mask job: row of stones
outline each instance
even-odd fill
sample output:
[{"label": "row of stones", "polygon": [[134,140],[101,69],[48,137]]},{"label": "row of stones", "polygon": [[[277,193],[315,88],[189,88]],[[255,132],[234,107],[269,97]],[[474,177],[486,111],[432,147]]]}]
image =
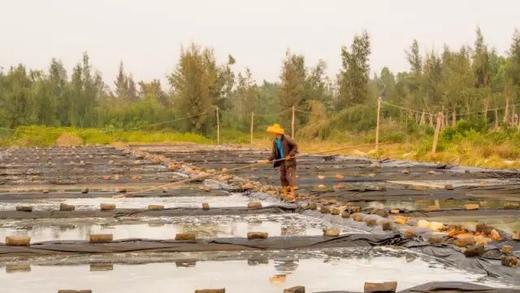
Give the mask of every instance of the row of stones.
[{"label": "row of stones", "polygon": [[[481,256],[485,253],[487,244],[492,241],[499,241],[503,238],[497,230],[490,226],[485,224],[478,224],[474,232],[468,230],[460,225],[446,225],[439,222],[423,220],[424,219],[417,220],[412,218],[399,215],[399,210],[391,210],[390,213],[394,215],[388,220],[389,212],[383,209],[374,209],[372,214],[363,214],[359,206],[348,206],[341,210],[337,208],[330,209],[324,206],[317,207],[315,203],[310,203],[302,207],[309,209],[318,209],[322,213],[337,215],[341,215],[342,218],[350,218],[354,221],[359,222],[363,222],[368,226],[373,226],[380,225],[383,231],[399,230],[405,238],[411,239],[425,234],[430,244],[441,244],[443,243],[452,244],[460,248],[467,257]],[[509,245],[502,245],[501,249],[502,255],[502,264],[511,267],[517,267],[520,263],[520,259],[513,254],[513,248]],[[520,233],[513,233],[511,240],[520,241]]]},{"label": "row of stones", "polygon": [[[99,207],[99,211],[112,211],[116,210],[116,204],[105,203],[101,203]],[[60,203],[59,207],[59,211],[65,211],[69,212],[71,211],[75,211],[75,206],[70,204]],[[23,212],[33,212],[33,206],[22,205],[24,206],[15,206],[16,211]],[[252,209],[259,209],[263,207],[261,202],[256,201],[252,201],[247,204],[247,208]],[[151,204],[147,206],[147,210],[161,210],[165,209],[164,205],[155,204]],[[204,210],[209,210],[210,208],[209,203],[202,203],[200,207]]]},{"label": "row of stones", "polygon": [[[391,293],[396,292],[397,286],[397,282],[383,282],[381,283],[365,282],[364,287],[364,293],[371,293],[382,292]],[[282,293],[305,293],[306,291],[304,286],[296,286],[284,289]],[[217,289],[197,289],[193,292],[198,293],[225,293],[227,289],[223,288]],[[92,293],[92,290],[58,290],[58,293]]]},{"label": "row of stones", "polygon": [[[161,155],[155,155],[144,152],[134,151],[130,150],[134,155],[165,164],[172,170],[178,170],[180,169],[191,176],[198,176],[205,175],[205,171],[200,168],[194,167],[189,167]],[[267,193],[275,196],[279,196],[279,189],[273,186],[265,185],[255,181],[247,180],[230,175],[224,174],[216,178],[229,183],[234,183],[239,182],[243,190],[254,190]],[[319,210],[323,213],[330,213],[334,215],[340,215],[344,218],[352,217],[354,221],[364,221],[367,225],[372,226],[378,224],[377,218],[366,217],[366,221],[364,215],[360,213],[361,209],[358,207],[349,207],[342,209],[338,207],[330,209],[324,206],[320,206]],[[471,240],[468,245],[464,245],[465,249],[464,251],[467,256],[472,256],[481,255],[480,252],[484,251],[483,245],[479,243],[475,243],[471,247]],[[408,219],[403,223],[403,218],[397,218],[393,223],[389,220],[380,221],[379,223],[383,230],[394,230],[394,224],[409,224]],[[506,247],[504,250],[505,254],[502,260],[503,264],[509,266],[518,266],[519,261],[516,256],[506,253],[510,250]],[[324,229],[324,236],[335,237],[339,236],[339,229],[332,227]],[[403,232],[405,238],[413,238],[417,236],[417,232],[412,229],[405,229]],[[476,204],[466,204],[464,208],[470,210],[478,209],[480,207]],[[430,237],[430,242],[435,241],[440,243],[447,239],[440,237]],[[387,217],[389,212],[376,209],[375,213],[380,213],[380,216]],[[316,209],[317,205],[311,202],[305,208]],[[454,190],[453,185],[448,184],[444,186],[446,190]],[[512,236],[514,240],[520,240],[520,232]],[[375,168],[382,168],[376,162],[368,167]],[[394,214],[399,214],[401,210],[396,209],[389,211]],[[441,223],[428,225],[432,227],[439,226],[447,226]],[[401,173],[409,175],[410,170],[406,169]],[[461,245],[462,241],[459,240],[454,243]],[[468,239],[459,236],[457,239]],[[223,173],[228,170],[222,170]]]}]

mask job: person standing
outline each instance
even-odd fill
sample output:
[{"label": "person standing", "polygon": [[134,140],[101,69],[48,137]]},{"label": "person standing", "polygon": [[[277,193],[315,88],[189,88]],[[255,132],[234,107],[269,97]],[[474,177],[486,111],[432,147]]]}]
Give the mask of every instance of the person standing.
[{"label": "person standing", "polygon": [[278,124],[274,124],[269,126],[266,131],[274,136],[272,144],[272,148],[271,155],[268,160],[269,162],[273,162],[273,168],[280,167],[280,178],[282,189],[282,198],[289,202],[294,202],[296,198],[296,159],[295,157],[298,152],[298,146],[295,141],[284,133],[284,129]]}]

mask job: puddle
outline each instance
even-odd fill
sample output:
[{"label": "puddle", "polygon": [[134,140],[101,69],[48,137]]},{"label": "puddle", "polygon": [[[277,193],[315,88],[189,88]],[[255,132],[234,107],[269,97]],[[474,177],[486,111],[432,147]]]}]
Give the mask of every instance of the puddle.
[{"label": "puddle", "polygon": [[[99,209],[99,205],[102,203],[116,204],[116,208],[125,208],[146,209],[148,205],[155,204],[164,205],[165,208],[183,207],[190,208],[200,208],[203,202],[209,203],[210,207],[217,207],[221,208],[228,207],[246,207],[248,202],[252,200],[248,197],[238,193],[234,193],[228,196],[210,196],[180,197],[176,196],[172,197],[140,197],[118,198],[109,197],[87,198],[58,198],[35,200],[26,200],[8,201],[0,202],[0,210],[14,210],[19,205],[27,205],[32,206],[34,211],[51,210],[58,210],[60,203],[75,205],[77,210],[94,210]],[[261,201],[264,206],[272,205],[278,201],[273,200],[269,201],[265,200]]]},{"label": "puddle", "polygon": [[[185,232],[195,232],[199,238],[236,237],[246,237],[248,232],[268,232],[270,236],[308,236],[321,235],[323,228],[327,226],[323,220],[298,214],[261,214],[263,215],[229,216],[188,216],[132,219],[128,218],[122,218],[118,220],[110,219],[69,219],[65,220],[47,219],[16,221],[6,221],[0,222],[0,242],[8,235],[29,235],[32,242],[55,240],[87,240],[90,234],[103,233],[111,233],[115,239],[139,238],[158,239],[173,239],[176,233]],[[354,232],[347,227],[343,227],[343,233]]]},{"label": "puddle", "polygon": [[476,225],[480,223],[484,223],[506,232],[511,233],[520,231],[520,218],[516,217],[500,216],[475,216],[469,217],[449,216],[444,217],[432,217],[428,218],[428,220],[441,222],[447,224],[457,224],[462,225],[466,228],[470,230],[476,230]]},{"label": "puddle", "polygon": [[97,293],[184,292],[192,293],[195,289],[206,288],[226,288],[226,292],[279,293],[285,288],[297,285],[304,285],[309,292],[333,290],[363,291],[364,281],[398,281],[398,291],[432,281],[464,281],[499,287],[507,286],[482,275],[450,267],[431,258],[408,252],[400,252],[396,250],[378,248],[362,252],[348,252],[320,253],[307,256],[294,252],[288,252],[278,256],[261,257],[256,259],[202,260],[167,261],[159,263],[133,264],[109,264],[104,266],[104,270],[95,270],[89,264],[69,265],[32,265],[29,271],[8,274],[8,269],[0,270],[0,281],[4,293],[18,293],[31,292],[54,293],[61,289],[91,289]]}]

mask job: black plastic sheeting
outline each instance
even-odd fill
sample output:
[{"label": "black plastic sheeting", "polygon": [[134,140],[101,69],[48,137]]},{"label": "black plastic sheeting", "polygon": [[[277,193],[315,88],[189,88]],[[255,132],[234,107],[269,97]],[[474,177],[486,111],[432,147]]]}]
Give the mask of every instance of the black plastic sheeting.
[{"label": "black plastic sheeting", "polygon": [[272,250],[315,249],[342,247],[400,246],[432,256],[449,265],[477,273],[485,274],[489,276],[502,279],[513,284],[520,285],[520,269],[502,266],[499,260],[498,246],[492,247],[481,257],[467,257],[461,252],[449,245],[431,245],[418,240],[405,239],[398,233],[388,233],[386,234],[351,234],[338,237],[329,238],[321,236],[273,237],[266,239],[250,240],[243,238],[221,238],[209,240],[183,241],[166,240],[132,239],[120,240],[107,243],[98,243],[94,244],[87,241],[50,241],[35,243],[28,247],[17,247],[0,245],[0,257],[31,256],[110,253],[141,252],[186,252],[219,251]]},{"label": "black plastic sheeting", "polygon": [[[462,282],[431,282],[417,286],[400,291],[397,292],[402,293],[422,293],[439,292],[443,293],[454,292],[469,292],[492,293],[515,293],[520,292],[520,289],[497,288],[493,288],[485,286],[474,284]],[[349,293],[352,291],[321,291],[316,293]]]}]

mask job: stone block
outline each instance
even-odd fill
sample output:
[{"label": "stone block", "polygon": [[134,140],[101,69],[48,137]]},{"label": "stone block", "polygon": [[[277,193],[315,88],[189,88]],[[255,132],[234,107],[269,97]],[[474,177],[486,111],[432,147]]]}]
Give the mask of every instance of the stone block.
[{"label": "stone block", "polygon": [[209,210],[210,208],[209,203],[202,203],[202,209],[205,210]]},{"label": "stone block", "polygon": [[59,206],[60,211],[73,211],[75,210],[75,206],[73,205],[66,204],[64,203],[60,203],[60,208]]},{"label": "stone block", "polygon": [[90,234],[89,237],[89,242],[92,243],[108,243],[113,241],[113,235],[111,234]]},{"label": "stone block", "polygon": [[184,233],[177,233],[175,237],[175,240],[180,241],[192,241],[196,240],[196,234],[192,232],[186,232]]},{"label": "stone block", "polygon": [[149,205],[148,206],[148,210],[163,210],[164,208],[164,206],[163,205],[151,204]]},{"label": "stone block", "polygon": [[111,211],[116,209],[116,205],[115,204],[101,203],[100,206],[100,210],[103,211]]},{"label": "stone block", "polygon": [[32,212],[33,208],[32,206],[16,206],[16,211],[27,212]]},{"label": "stone block", "polygon": [[252,201],[254,202],[249,202],[247,206],[247,208],[252,209],[258,209],[262,208],[262,203],[257,201]]},{"label": "stone block", "polygon": [[30,244],[31,238],[28,236],[16,235],[12,235],[14,236],[6,236],[5,239],[5,245],[10,246],[30,246]]},{"label": "stone block", "polygon": [[393,281],[395,282],[387,282],[377,283],[365,282],[364,287],[364,292],[367,293],[381,293],[386,292],[391,293],[396,292],[397,286],[397,282]]},{"label": "stone block", "polygon": [[518,267],[519,263],[519,258],[515,256],[511,255],[509,256],[502,256],[501,261],[502,265],[509,267]]},{"label": "stone block", "polygon": [[283,293],[305,293],[305,287],[303,286],[296,286],[294,287],[289,288],[285,289],[284,289]]},{"label": "stone block", "polygon": [[249,240],[258,239],[267,239],[268,237],[268,233],[266,232],[249,232],[247,233],[247,237]]},{"label": "stone block", "polygon": [[477,244],[475,245],[471,245],[467,247],[464,251],[464,255],[467,257],[474,257],[481,256],[485,253],[485,249],[484,245],[481,245]]},{"label": "stone block", "polygon": [[323,228],[323,235],[326,237],[338,237],[340,234],[340,230],[337,228],[333,227]]}]

